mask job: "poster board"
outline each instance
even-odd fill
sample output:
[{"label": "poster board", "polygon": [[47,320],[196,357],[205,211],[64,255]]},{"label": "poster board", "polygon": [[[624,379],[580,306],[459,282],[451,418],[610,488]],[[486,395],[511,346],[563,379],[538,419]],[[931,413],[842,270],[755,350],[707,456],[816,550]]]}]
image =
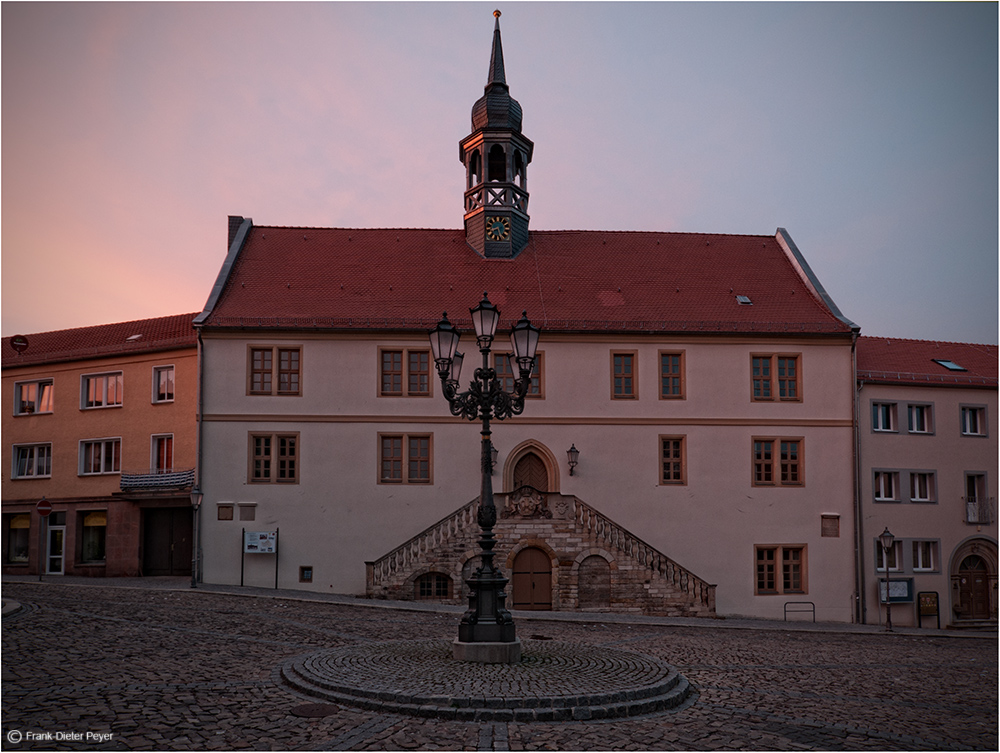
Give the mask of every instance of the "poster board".
[{"label": "poster board", "polygon": [[[913,593],[913,578],[890,578],[889,585],[889,597],[888,601],[891,603],[904,603],[913,602],[914,598]],[[879,592],[879,600],[881,604],[886,604],[886,582],[884,578],[879,580],[878,584]]]},{"label": "poster board", "polygon": [[256,532],[250,531],[244,531],[243,549],[244,553],[257,554],[273,554],[277,553],[277,531]]}]

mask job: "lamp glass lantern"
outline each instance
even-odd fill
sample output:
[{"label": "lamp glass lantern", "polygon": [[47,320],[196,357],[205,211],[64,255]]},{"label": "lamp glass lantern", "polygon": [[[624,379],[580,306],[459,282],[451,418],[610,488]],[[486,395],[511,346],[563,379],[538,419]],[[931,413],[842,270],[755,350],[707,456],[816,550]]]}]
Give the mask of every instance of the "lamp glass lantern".
[{"label": "lamp glass lantern", "polygon": [[888,572],[889,567],[888,560],[888,553],[894,542],[894,536],[887,527],[886,527],[882,534],[879,535],[879,540],[885,554],[884,556],[886,571]]},{"label": "lamp glass lantern", "polygon": [[530,370],[535,357],[540,334],[540,328],[533,326],[527,318],[526,311],[524,311],[521,319],[512,329],[510,339],[520,370]]},{"label": "lamp glass lantern", "polygon": [[447,312],[444,312],[442,319],[433,330],[428,333],[433,356],[438,369],[439,373],[446,375],[450,369],[455,356],[460,338],[460,334],[447,317]]},{"label": "lamp glass lantern", "polygon": [[483,300],[475,307],[470,309],[473,325],[480,348],[488,347],[494,338],[499,321],[499,311],[495,305],[488,300],[488,294],[484,292]]},{"label": "lamp glass lantern", "polygon": [[569,473],[572,477],[574,469],[578,463],[579,455],[579,450],[575,447],[575,442],[567,452],[569,469]]}]

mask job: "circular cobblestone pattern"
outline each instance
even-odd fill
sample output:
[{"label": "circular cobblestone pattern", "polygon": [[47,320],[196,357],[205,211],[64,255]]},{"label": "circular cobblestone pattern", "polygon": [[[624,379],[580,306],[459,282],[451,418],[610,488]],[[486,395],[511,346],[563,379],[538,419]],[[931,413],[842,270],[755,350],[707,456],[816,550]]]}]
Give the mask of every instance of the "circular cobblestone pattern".
[{"label": "circular cobblestone pattern", "polygon": [[383,642],[326,650],[289,660],[279,668],[284,683],[312,697],[378,711],[472,721],[555,721],[628,717],[674,708],[685,702],[691,685],[673,667],[647,655],[603,647],[599,648],[557,641],[523,640],[522,661],[516,664],[480,664],[453,660],[450,640],[429,640]]}]

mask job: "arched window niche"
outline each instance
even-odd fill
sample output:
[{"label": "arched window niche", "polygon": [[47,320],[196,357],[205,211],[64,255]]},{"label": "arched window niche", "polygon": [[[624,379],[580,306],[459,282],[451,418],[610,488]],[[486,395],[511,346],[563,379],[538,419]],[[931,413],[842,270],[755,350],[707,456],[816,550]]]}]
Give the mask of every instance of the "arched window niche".
[{"label": "arched window niche", "polygon": [[[545,484],[547,488],[541,489],[535,484],[529,484],[541,491],[549,493],[560,493],[560,476],[558,462],[552,452],[544,445],[536,440],[529,439],[515,446],[508,455],[504,464],[503,488],[505,492],[513,492],[523,484],[515,482],[515,471],[523,459],[530,455],[535,455],[543,466],[546,474]],[[536,462],[528,461],[532,465],[538,466]],[[527,464],[521,464],[522,469]]]},{"label": "arched window niche", "polygon": [[505,182],[508,180],[507,173],[507,164],[506,155],[503,147],[498,144],[494,144],[490,149],[488,155],[488,180],[492,182]]},{"label": "arched window niche", "polygon": [[520,150],[516,150],[514,154],[514,176],[518,185],[522,190],[526,190],[526,165],[523,154]]},{"label": "arched window niche", "polygon": [[470,189],[482,182],[482,159],[481,154],[478,149],[471,153],[468,164],[467,187]]}]

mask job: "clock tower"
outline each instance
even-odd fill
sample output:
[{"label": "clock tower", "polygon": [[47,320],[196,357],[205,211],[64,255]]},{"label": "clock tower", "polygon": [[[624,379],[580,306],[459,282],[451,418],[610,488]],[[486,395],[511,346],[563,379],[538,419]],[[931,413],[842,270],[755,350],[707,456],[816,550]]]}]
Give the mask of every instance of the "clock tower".
[{"label": "clock tower", "polygon": [[497,9],[488,79],[483,96],[472,107],[472,133],[460,142],[460,159],[466,167],[466,188],[464,196],[464,222],[467,241],[478,253],[487,258],[513,258],[527,245],[529,216],[526,171],[532,157],[533,143],[521,134],[522,111],[518,102],[511,97],[505,78],[499,21],[500,13]]}]

